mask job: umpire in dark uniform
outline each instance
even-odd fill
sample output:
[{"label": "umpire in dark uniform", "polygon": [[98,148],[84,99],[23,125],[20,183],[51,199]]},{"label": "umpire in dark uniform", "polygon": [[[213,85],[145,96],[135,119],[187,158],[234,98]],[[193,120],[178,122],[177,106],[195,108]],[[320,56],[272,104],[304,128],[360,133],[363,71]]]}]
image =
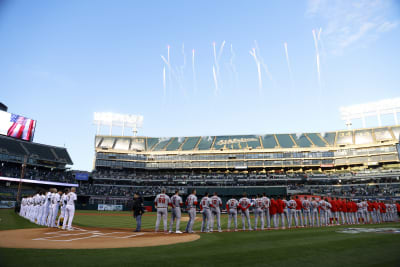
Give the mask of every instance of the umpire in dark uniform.
[{"label": "umpire in dark uniform", "polygon": [[141,219],[142,215],[144,212],[144,206],[142,197],[137,193],[136,194],[135,192],[132,206],[133,212],[133,216],[135,219],[137,224],[136,229],[134,232],[140,232],[141,230]]}]

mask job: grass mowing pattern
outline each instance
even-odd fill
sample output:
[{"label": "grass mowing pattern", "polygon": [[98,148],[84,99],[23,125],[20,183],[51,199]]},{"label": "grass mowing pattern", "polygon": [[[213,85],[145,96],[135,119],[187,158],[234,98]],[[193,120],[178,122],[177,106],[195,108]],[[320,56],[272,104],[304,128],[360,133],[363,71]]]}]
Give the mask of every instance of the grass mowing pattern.
[{"label": "grass mowing pattern", "polygon": [[[172,245],[155,247],[88,250],[46,250],[24,249],[0,249],[0,266],[43,266],[56,264],[58,266],[153,266],[157,265],[168,266],[219,266],[223,265],[234,266],[254,265],[261,266],[322,266],[398,266],[400,259],[399,249],[400,245],[400,234],[379,234],[373,233],[347,234],[335,233],[337,229],[351,226],[293,229],[289,230],[240,232],[202,234],[200,239],[194,242]],[[122,227],[129,224],[134,228],[133,219],[129,216],[97,216],[77,215],[77,222],[84,223],[94,222],[96,226],[112,223],[107,227]],[[142,219],[145,224],[154,227],[155,216],[148,214]],[[359,227],[400,227],[399,223],[377,225],[368,225]],[[9,216],[19,217],[10,212]],[[221,221],[225,223],[226,218]]]}]

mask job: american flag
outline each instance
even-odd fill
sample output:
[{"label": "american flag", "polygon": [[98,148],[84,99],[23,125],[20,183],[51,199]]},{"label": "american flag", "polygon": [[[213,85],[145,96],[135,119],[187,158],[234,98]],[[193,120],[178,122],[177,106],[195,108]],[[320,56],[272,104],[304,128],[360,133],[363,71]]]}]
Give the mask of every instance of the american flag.
[{"label": "american flag", "polygon": [[34,130],[35,122],[36,121],[15,114],[11,114],[10,121],[12,124],[10,128],[8,130],[7,135],[12,137],[19,138],[25,140],[30,141]]}]

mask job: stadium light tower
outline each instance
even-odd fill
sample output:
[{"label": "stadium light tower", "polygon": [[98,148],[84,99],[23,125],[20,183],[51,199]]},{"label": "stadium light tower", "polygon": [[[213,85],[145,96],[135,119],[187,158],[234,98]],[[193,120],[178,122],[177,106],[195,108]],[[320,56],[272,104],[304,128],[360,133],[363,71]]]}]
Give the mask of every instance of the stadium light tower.
[{"label": "stadium light tower", "polygon": [[99,134],[101,125],[109,126],[109,135],[112,135],[112,130],[113,126],[122,127],[122,136],[124,136],[125,128],[132,128],[133,135],[136,136],[139,128],[141,128],[143,123],[143,116],[139,115],[120,114],[116,113],[106,112],[94,112],[94,122],[97,126],[97,134]]},{"label": "stadium light tower", "polygon": [[380,100],[380,101],[361,104],[344,107],[339,108],[342,120],[344,120],[348,129],[351,129],[352,120],[357,119],[362,119],[362,124],[365,129],[366,126],[366,118],[368,117],[377,116],[379,126],[382,126],[381,115],[389,114],[393,114],[394,120],[396,125],[398,125],[398,118],[397,113],[400,112],[400,98],[395,98],[391,99]]}]

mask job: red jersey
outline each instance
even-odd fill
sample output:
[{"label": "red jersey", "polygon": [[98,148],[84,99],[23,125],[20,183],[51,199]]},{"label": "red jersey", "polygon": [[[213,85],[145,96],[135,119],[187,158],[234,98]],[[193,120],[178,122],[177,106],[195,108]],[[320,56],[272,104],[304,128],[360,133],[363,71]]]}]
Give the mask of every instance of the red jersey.
[{"label": "red jersey", "polygon": [[373,208],[377,211],[379,210],[379,206],[378,202],[374,202],[373,204]]},{"label": "red jersey", "polygon": [[335,200],[331,200],[330,202],[331,206],[331,212],[336,212],[337,210],[337,202]]},{"label": "red jersey", "polygon": [[397,211],[398,212],[400,212],[400,204],[398,203],[396,203]]},{"label": "red jersey", "polygon": [[367,209],[369,212],[372,212],[374,207],[373,208],[373,203],[369,201],[367,201],[368,206]]},{"label": "red jersey", "polygon": [[277,213],[281,213],[279,214],[283,213],[284,207],[285,207],[285,203],[280,199],[279,199],[275,202],[277,202]]},{"label": "red jersey", "polygon": [[270,205],[269,209],[270,215],[273,215],[277,213],[277,205],[278,207],[277,201],[273,200],[270,201]]},{"label": "red jersey", "polygon": [[381,202],[380,204],[379,202],[380,208],[380,212],[382,213],[386,213],[386,205],[385,204]]},{"label": "red jersey", "polygon": [[356,203],[354,201],[350,202],[352,203],[352,212],[357,212],[358,208]]},{"label": "red jersey", "polygon": [[302,208],[302,203],[299,199],[295,199],[296,205],[297,203],[296,210],[301,210]]}]

